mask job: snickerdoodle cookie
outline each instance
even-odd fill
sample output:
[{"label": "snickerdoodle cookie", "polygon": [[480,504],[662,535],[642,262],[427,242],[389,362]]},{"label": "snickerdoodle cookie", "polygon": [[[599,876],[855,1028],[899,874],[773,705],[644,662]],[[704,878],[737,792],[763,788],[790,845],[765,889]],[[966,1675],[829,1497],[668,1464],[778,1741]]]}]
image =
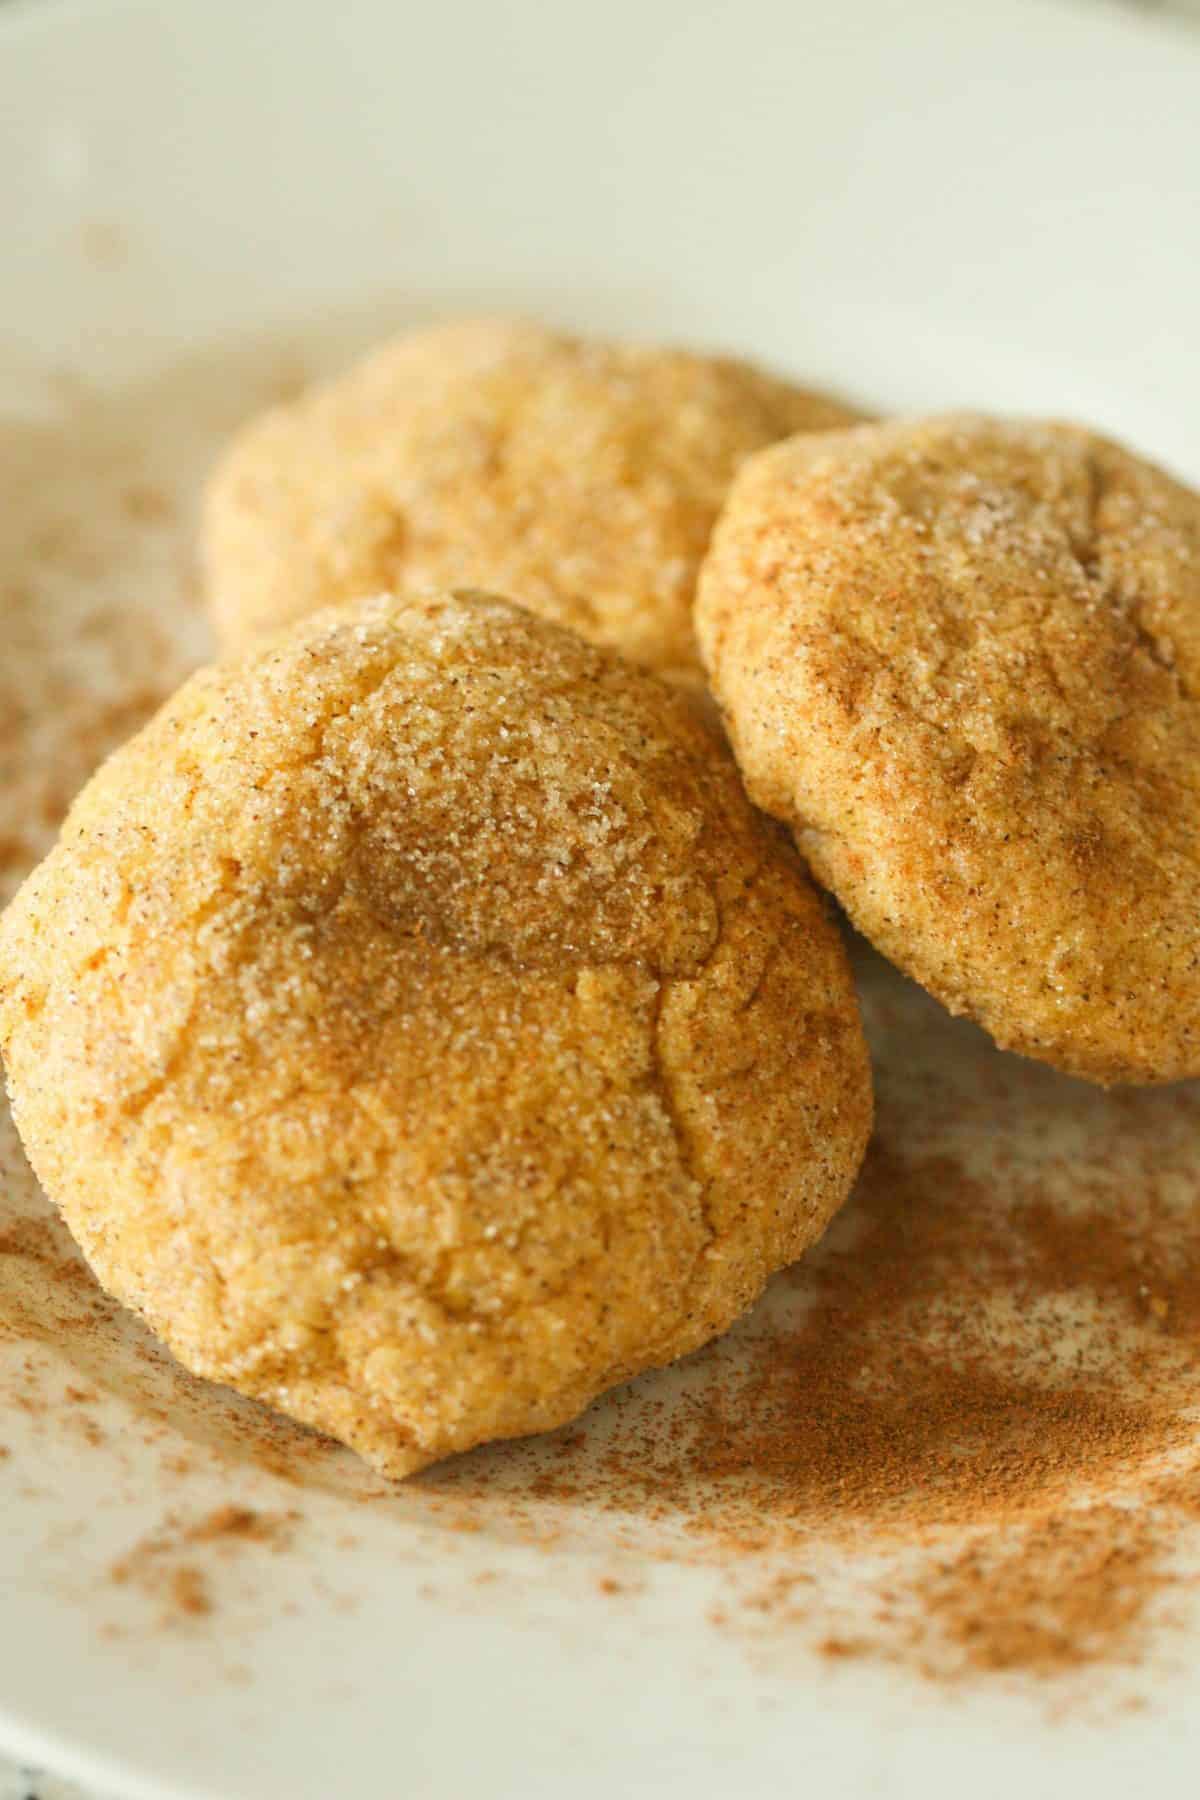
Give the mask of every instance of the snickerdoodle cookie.
[{"label": "snickerdoodle cookie", "polygon": [[186,1365],[341,1437],[387,1474],[400,1475],[482,1440],[555,1426],[621,1378],[684,1354],[732,1322],[776,1270],[811,1244],[848,1191],[870,1127],[870,1077],[853,988],[837,932],[784,836],[748,806],[734,767],[679,693],[511,604],[476,594],[376,600],[317,614],[245,660],[202,670],[93,780],[0,924],[0,1031],[17,1122],[35,1167],[104,1284],[139,1311]]},{"label": "snickerdoodle cookie", "polygon": [[701,579],[697,630],[752,798],[792,826],[804,855],[868,938],[952,1009],[975,1016],[1000,1044],[1102,1083],[1164,1081],[1200,1073],[1200,496],[1152,465],[1080,427],[956,416],[876,425],[781,445],[753,458],[737,480]]},{"label": "snickerdoodle cookie", "polygon": [[731,477],[745,456],[791,433],[849,424],[857,416],[840,404],[733,360],[585,340],[520,322],[487,320],[454,323],[399,338],[339,379],[253,421],[236,440],[212,479],[207,501],[203,549],[211,611],[223,643],[231,649],[321,606],[378,592],[478,586],[513,596],[530,609],[667,676],[701,682],[691,617],[698,568]]}]

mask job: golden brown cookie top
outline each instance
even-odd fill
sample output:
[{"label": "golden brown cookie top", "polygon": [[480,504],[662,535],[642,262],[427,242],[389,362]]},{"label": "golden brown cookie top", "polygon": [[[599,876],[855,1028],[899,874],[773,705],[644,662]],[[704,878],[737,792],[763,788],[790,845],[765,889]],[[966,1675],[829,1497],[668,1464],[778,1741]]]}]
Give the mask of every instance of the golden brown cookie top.
[{"label": "golden brown cookie top", "polygon": [[841,404],[728,358],[591,341],[518,321],[475,319],[399,337],[340,378],[253,422],[237,439],[214,476],[207,502],[204,548],[212,613],[223,641],[233,647],[323,605],[381,591],[477,586],[503,593],[658,672],[693,681],[700,679],[690,616],[698,568],[731,477],[746,455],[795,432],[845,425],[858,416]]},{"label": "golden brown cookie top", "polygon": [[105,1284],[144,1314],[185,1363],[337,1434],[394,1474],[479,1441],[561,1423],[617,1379],[695,1347],[749,1305],[769,1274],[812,1242],[847,1191],[869,1130],[871,1082],[843,947],[789,846],[747,803],[731,761],[680,694],[504,601],[456,595],[369,602],[308,619],[247,660],[202,671],[94,779],[0,925],[0,1028],[18,1124],[37,1170]]},{"label": "golden brown cookie top", "polygon": [[1102,1082],[1170,1080],[1200,1071],[1200,496],[1118,445],[1076,426],[956,416],[882,424],[782,445],[751,460],[735,485],[701,581],[699,638],[753,798],[794,827],[802,850],[868,936],[954,1010],[975,1015],[1000,1043]]}]

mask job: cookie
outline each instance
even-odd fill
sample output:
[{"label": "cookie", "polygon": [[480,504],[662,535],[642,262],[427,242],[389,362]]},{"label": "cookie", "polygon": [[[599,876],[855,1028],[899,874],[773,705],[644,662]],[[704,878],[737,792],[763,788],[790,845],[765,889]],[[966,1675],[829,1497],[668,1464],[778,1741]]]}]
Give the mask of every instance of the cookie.
[{"label": "cookie", "polygon": [[322,606],[378,592],[480,586],[515,597],[530,609],[669,677],[701,682],[690,614],[698,568],[731,477],[746,455],[797,431],[843,425],[858,416],[831,400],[729,359],[590,341],[511,321],[469,321],[419,332],[388,344],[340,379],[252,422],[233,444],[209,486],[202,544],[212,618],[227,650]]},{"label": "cookie", "polygon": [[734,487],[701,579],[697,615],[702,649],[752,798],[792,827],[806,859],[869,939],[953,1010],[976,1018],[1001,1045],[1100,1083],[1169,1081],[1200,1072],[1200,495],[1149,463],[1081,427],[958,416],[881,424],[778,446],[749,461]]},{"label": "cookie", "polygon": [[503,600],[456,595],[376,600],[307,619],[250,658],[201,671],[94,777],[68,817],[59,842],[0,921],[0,1032],[17,1122],[33,1164],[104,1285],[139,1312],[185,1365],[333,1434],[395,1477],[477,1442],[559,1425],[611,1384],[691,1350],[728,1325],[821,1231],[851,1185],[870,1128],[871,1077],[841,940],[784,834],[749,807],[732,763],[678,692]]}]

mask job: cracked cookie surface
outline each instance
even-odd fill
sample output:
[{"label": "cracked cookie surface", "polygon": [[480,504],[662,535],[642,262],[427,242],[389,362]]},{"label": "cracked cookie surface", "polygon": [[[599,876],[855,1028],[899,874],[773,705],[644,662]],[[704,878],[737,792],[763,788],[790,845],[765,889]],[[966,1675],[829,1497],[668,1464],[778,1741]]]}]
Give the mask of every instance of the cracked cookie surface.
[{"label": "cracked cookie surface", "polygon": [[1079,427],[959,415],[871,426],[779,446],[750,460],[734,487],[701,579],[696,619],[703,653],[752,798],[791,826],[810,865],[873,943],[952,1009],[975,1017],[1000,1044],[1102,1083],[1167,1081],[1200,1073],[1200,495],[1125,449]]},{"label": "cracked cookie surface", "polygon": [[748,806],[732,763],[681,694],[511,605],[477,594],[334,608],[291,629],[246,660],[202,670],[94,778],[0,924],[0,1029],[17,1121],[35,1168],[104,1284],[145,1317],[185,1364],[335,1434],[393,1476],[482,1441],[563,1423],[614,1382],[694,1349],[751,1304],[769,1275],[815,1240],[849,1188],[869,1132],[871,1078],[841,940],[782,832]]},{"label": "cracked cookie surface", "polygon": [[698,569],[730,479],[745,456],[792,433],[846,425],[860,415],[831,399],[732,359],[581,339],[521,321],[470,320],[413,333],[379,349],[347,374],[252,422],[238,437],[212,479],[206,509],[204,552],[211,611],[223,643],[232,648],[321,606],[378,592],[470,586],[498,592],[666,676],[697,684],[702,680],[690,617]]}]

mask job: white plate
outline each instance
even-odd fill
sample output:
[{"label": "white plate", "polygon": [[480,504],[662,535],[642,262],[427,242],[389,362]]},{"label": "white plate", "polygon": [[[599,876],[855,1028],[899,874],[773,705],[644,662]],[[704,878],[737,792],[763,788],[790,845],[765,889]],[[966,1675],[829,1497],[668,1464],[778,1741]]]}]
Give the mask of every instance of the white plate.
[{"label": "white plate", "polygon": [[[1199,51],[1186,36],[1047,5],[882,0],[539,4],[151,0],[144,4],[15,6],[0,16],[0,475],[20,497],[0,518],[1,704],[37,703],[0,806],[33,846],[46,835],[41,812],[203,643],[181,593],[177,557],[199,468],[231,423],[296,372],[330,360],[336,340],[452,307],[523,308],[574,324],[742,348],[887,407],[968,403],[1088,417],[1200,478]],[[570,1448],[499,1449],[387,1495],[356,1462],[183,1377],[47,1250],[49,1225],[4,1124],[0,1157],[0,1733],[9,1747],[132,1795],[269,1800],[394,1791],[410,1797],[696,1794],[948,1797],[1081,1788],[1109,1800],[1146,1781],[1166,1800],[1193,1793],[1200,1726],[1200,1627],[1186,1615],[1141,1674],[1092,1671],[1063,1718],[1056,1686],[1018,1677],[945,1689],[903,1661],[816,1658],[812,1639],[871,1604],[871,1558],[813,1543],[811,1617],[753,1628],[740,1598],[773,1575],[771,1554],[719,1552],[677,1518],[530,1489],[531,1471],[572,1465]],[[885,1125],[915,1155],[953,1154],[1002,1172],[1068,1150],[1072,1176],[1131,1182],[1164,1145],[1185,1173],[1199,1137],[1194,1091],[1116,1101],[1009,1060],[867,963]],[[588,1444],[637,1442],[657,1403],[712,1378],[705,1362],[596,1410]],[[257,1509],[265,1536],[196,1539],[196,1523],[223,1505]],[[63,726],[65,694],[92,682],[97,716],[82,738]],[[785,1283],[756,1323],[804,1303]],[[38,533],[35,604],[19,594]]]}]

